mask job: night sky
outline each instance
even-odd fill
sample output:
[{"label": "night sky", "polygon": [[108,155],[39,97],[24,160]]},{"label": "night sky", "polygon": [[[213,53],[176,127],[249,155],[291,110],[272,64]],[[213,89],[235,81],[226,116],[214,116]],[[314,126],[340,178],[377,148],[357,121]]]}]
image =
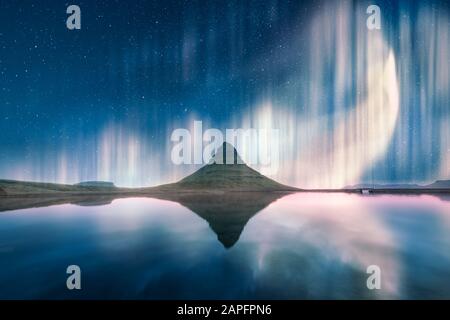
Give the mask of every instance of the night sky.
[{"label": "night sky", "polygon": [[[195,119],[203,122],[204,128],[274,128],[280,130],[278,170],[268,175],[281,182],[302,187],[337,187],[364,182],[409,182],[424,183],[450,177],[450,14],[448,1],[290,1],[286,0],[168,1],[15,1],[2,0],[0,7],[0,178],[68,183],[75,183],[84,180],[108,180],[122,186],[154,185],[174,181],[199,167],[192,165],[175,165],[171,160],[171,132],[178,128],[191,128]],[[382,30],[368,30],[366,9],[371,3],[381,7]],[[66,9],[71,3],[81,7],[81,30],[68,30]]]}]

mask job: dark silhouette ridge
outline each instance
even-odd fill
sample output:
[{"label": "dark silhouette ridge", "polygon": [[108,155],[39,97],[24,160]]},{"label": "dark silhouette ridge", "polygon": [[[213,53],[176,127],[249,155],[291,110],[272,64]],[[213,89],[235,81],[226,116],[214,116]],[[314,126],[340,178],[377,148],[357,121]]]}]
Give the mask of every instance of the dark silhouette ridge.
[{"label": "dark silhouette ridge", "polygon": [[84,182],[80,182],[73,185],[75,186],[94,187],[104,187],[115,188],[115,187],[114,183],[105,181],[82,181]]},{"label": "dark silhouette ridge", "polygon": [[426,186],[424,187],[431,188],[443,189],[445,188],[450,189],[450,180],[438,180],[433,183]]},{"label": "dark silhouette ridge", "polygon": [[368,189],[391,190],[389,189],[398,190],[405,190],[409,189],[416,190],[446,190],[444,189],[450,190],[450,180],[437,180],[430,184],[423,185],[417,184],[404,183],[396,184],[371,184],[367,183],[363,184],[359,184],[351,186],[347,186],[343,189],[349,190],[356,189]]}]

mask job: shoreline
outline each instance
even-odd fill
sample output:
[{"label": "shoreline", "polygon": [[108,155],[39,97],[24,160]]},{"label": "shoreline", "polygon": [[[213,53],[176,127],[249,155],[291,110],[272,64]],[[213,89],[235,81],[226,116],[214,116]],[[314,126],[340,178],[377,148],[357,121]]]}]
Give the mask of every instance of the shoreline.
[{"label": "shoreline", "polygon": [[210,189],[175,189],[171,190],[167,189],[159,189],[155,186],[155,190],[142,191],[136,190],[125,191],[121,190],[107,192],[105,191],[85,191],[75,192],[69,191],[41,192],[4,194],[0,195],[0,199],[15,198],[44,198],[67,197],[105,196],[131,197],[136,196],[148,196],[166,194],[180,194],[187,195],[191,194],[196,195],[202,194],[209,195],[229,193],[314,193],[351,193],[362,194],[363,190],[368,190],[369,194],[365,195],[376,194],[450,194],[450,189],[394,189],[390,188],[380,189],[311,189],[275,190],[221,189],[212,190]]}]

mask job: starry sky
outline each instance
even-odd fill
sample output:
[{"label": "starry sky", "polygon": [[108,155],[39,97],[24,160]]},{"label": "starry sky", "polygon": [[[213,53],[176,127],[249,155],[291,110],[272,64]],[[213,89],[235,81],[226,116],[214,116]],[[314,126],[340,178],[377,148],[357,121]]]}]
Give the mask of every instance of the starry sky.
[{"label": "starry sky", "polygon": [[[71,183],[87,180],[108,180],[122,186],[144,186],[172,182],[197,169],[199,165],[175,165],[171,160],[171,133],[178,128],[192,128],[194,121],[202,121],[204,129],[213,128],[273,128],[279,130],[277,170],[266,173],[280,182],[301,187],[336,187],[365,182],[391,183],[406,182],[425,183],[450,177],[450,13],[448,1],[349,1],[252,0],[206,1],[160,1],[140,0],[118,1],[5,1],[0,2],[0,178],[9,179]],[[71,3],[81,7],[81,30],[68,30],[66,9]],[[376,3],[381,9],[381,30],[368,30],[366,7]],[[245,154],[251,140],[237,151]],[[256,144],[268,144],[268,139],[259,139]],[[256,163],[255,169],[265,171]]]}]

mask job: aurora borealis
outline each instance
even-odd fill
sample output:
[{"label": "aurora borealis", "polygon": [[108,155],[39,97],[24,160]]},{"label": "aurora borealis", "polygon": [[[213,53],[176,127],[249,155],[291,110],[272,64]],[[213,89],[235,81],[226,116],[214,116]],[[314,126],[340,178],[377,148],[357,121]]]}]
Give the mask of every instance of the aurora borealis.
[{"label": "aurora borealis", "polygon": [[[365,182],[392,183],[425,183],[450,177],[450,13],[448,1],[286,1],[281,0],[201,1],[79,1],[73,3],[28,1],[3,1],[0,5],[0,129],[0,178],[68,183],[75,183],[84,180],[107,180],[122,186],[143,186],[171,182],[195,170],[199,165],[175,165],[171,160],[171,133],[178,128],[191,128],[196,120],[203,122],[204,128],[235,128],[278,129],[280,133],[279,150],[279,170],[269,175],[280,182],[301,187],[316,188],[338,187]],[[65,27],[66,9],[69,4],[79,4],[82,15],[82,30],[69,30]],[[381,30],[368,30],[366,8],[374,3],[381,8]],[[258,141],[262,148],[268,141]]]}]

